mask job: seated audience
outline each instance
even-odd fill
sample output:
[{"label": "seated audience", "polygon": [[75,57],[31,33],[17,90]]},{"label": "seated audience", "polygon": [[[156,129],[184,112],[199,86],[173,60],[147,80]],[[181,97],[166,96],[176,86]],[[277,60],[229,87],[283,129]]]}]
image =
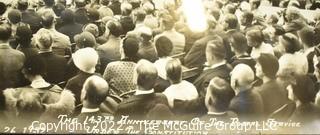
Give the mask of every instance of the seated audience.
[{"label": "seated audience", "polygon": [[198,97],[198,93],[197,90],[193,84],[184,80],[182,80],[182,71],[181,62],[177,59],[172,59],[171,61],[170,59],[166,65],[167,78],[170,82],[171,84],[163,93],[167,98],[170,106],[171,108],[175,107],[173,105],[174,99],[183,100],[192,100],[197,98]]},{"label": "seated audience", "polygon": [[124,39],[122,47],[123,53],[125,57],[120,61],[115,61],[108,64],[104,72],[103,77],[109,84],[110,86],[110,94],[119,96],[124,93],[128,92],[128,91],[136,89],[136,86],[132,80],[133,79],[134,71],[134,67],[135,69],[137,58],[136,60],[137,53],[139,49],[139,42],[137,39],[128,37]]},{"label": "seated audience", "polygon": [[235,112],[238,116],[241,122],[242,121],[250,121],[261,120],[264,111],[263,108],[263,101],[259,93],[253,90],[252,85],[254,81],[254,73],[250,67],[244,64],[238,64],[231,72],[231,86],[235,92],[235,96],[231,101],[230,105],[229,106],[230,110]]},{"label": "seated audience", "polygon": [[125,100],[120,103],[117,110],[116,111],[115,116],[119,118],[124,115],[128,115],[133,119],[147,119],[148,113],[158,104],[162,104],[166,105],[163,107],[168,107],[168,102],[166,96],[160,93],[155,93],[153,89],[153,88],[158,76],[157,74],[157,70],[153,64],[148,61],[144,60],[140,60],[137,64],[135,69],[135,83],[137,83],[137,88],[135,94],[129,98]]}]

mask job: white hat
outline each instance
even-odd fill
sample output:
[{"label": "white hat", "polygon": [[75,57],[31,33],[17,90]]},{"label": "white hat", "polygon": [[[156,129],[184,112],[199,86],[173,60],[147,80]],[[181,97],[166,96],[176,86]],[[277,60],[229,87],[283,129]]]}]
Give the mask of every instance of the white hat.
[{"label": "white hat", "polygon": [[88,47],[86,48],[80,49],[75,52],[72,56],[75,66],[81,70],[81,71],[89,73],[94,73],[95,71],[95,66],[97,65],[99,57],[98,54],[93,48]]}]

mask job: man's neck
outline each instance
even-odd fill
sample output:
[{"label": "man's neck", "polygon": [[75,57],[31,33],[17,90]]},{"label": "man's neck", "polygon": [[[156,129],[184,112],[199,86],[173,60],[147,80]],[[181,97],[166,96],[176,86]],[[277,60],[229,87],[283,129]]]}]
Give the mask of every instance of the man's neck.
[{"label": "man's neck", "polygon": [[249,55],[245,52],[241,52],[243,53],[235,51],[235,56],[238,58],[242,56]]},{"label": "man's neck", "polygon": [[266,83],[272,80],[271,78],[264,76],[262,79],[263,83]]}]

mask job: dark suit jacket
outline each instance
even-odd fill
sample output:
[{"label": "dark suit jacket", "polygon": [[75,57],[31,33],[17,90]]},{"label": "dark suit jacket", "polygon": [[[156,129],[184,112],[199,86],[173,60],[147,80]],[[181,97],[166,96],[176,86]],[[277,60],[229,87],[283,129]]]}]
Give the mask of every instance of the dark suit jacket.
[{"label": "dark suit jacket", "polygon": [[81,24],[75,23],[69,23],[65,24],[62,24],[60,28],[59,27],[58,31],[68,36],[71,41],[71,43],[74,43],[74,36],[77,34],[81,33],[82,31],[83,26]]},{"label": "dark suit jacket", "polygon": [[42,53],[38,54],[45,60],[47,70],[47,74],[44,77],[44,79],[50,83],[57,84],[61,82],[65,81],[66,70],[67,66],[67,61],[63,56],[57,55],[52,52],[45,52],[47,53]]},{"label": "dark suit jacket", "polygon": [[272,80],[254,89],[260,94],[263,101],[264,108],[264,112],[265,116],[268,116],[275,111],[287,103],[288,103],[288,100],[287,91],[280,83],[275,80]]},{"label": "dark suit jacket", "polygon": [[24,85],[22,81],[23,76],[22,75],[21,70],[23,67],[25,59],[25,57],[23,53],[19,51],[13,49],[8,45],[0,45],[0,90],[6,89],[7,88],[18,87]]},{"label": "dark suit jacket", "polygon": [[205,105],[206,86],[207,87],[208,86],[211,79],[217,76],[222,78],[228,81],[230,80],[229,78],[229,74],[231,70],[230,66],[227,65],[227,64],[223,64],[225,65],[222,65],[212,69],[208,69],[204,71],[201,74],[193,83],[197,89],[199,94],[199,96],[197,99],[185,101],[177,100],[174,101],[174,106],[173,111],[174,109],[175,114],[187,114],[191,116],[189,117],[200,116],[204,115],[207,113],[207,109]]},{"label": "dark suit jacket", "polygon": [[33,33],[35,33],[42,27],[41,22],[41,18],[33,9],[29,9],[27,10],[22,12],[22,22],[29,24],[31,29]]},{"label": "dark suit jacket", "polygon": [[152,94],[135,95],[121,102],[118,107],[115,113],[116,118],[121,118],[121,115],[127,115],[130,117],[128,118],[137,119],[145,119],[147,118],[146,115],[150,115],[149,112],[151,110],[158,104],[162,104],[168,106],[168,102],[166,96],[162,94],[158,93],[150,93]]},{"label": "dark suit jacket", "polygon": [[190,50],[186,55],[184,58],[184,66],[189,67],[187,68],[200,67],[206,62],[206,57],[205,55],[207,43],[212,40],[216,38],[213,37],[217,35],[208,35],[196,41],[193,45]]},{"label": "dark suit jacket", "polygon": [[205,70],[201,73],[199,77],[195,80],[193,84],[194,84],[198,91],[198,93],[205,95],[206,90],[205,90],[209,83],[211,79],[213,79],[215,77],[220,77],[224,79],[228,82],[230,79],[229,75],[232,69],[229,65],[225,64],[219,66],[218,67]]},{"label": "dark suit jacket", "polygon": [[230,104],[229,107],[231,111],[235,112],[238,116],[240,121],[252,121],[261,120],[263,112],[263,102],[261,96],[256,92],[251,89],[247,90],[242,90],[232,99]]},{"label": "dark suit jacket", "polygon": [[94,74],[91,74],[87,73],[80,71],[79,70],[79,74],[70,79],[67,83],[65,89],[67,89],[71,91],[74,95],[76,100],[75,102],[75,106],[79,105],[81,103],[80,98],[81,95],[81,91],[83,87],[83,85],[86,79],[88,78],[92,75]]}]

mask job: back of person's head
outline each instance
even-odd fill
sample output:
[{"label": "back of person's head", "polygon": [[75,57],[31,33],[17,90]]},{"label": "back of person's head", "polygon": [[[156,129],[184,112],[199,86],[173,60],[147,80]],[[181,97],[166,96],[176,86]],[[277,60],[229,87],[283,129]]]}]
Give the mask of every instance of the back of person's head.
[{"label": "back of person's head", "polygon": [[92,23],[90,23],[88,24],[83,27],[83,31],[86,32],[84,31],[89,32],[96,37],[100,36],[99,35],[99,28],[96,24]]},{"label": "back of person's head", "polygon": [[227,111],[228,109],[228,107],[232,99],[235,95],[235,94],[230,85],[227,81],[219,77],[214,77],[210,82],[207,88],[206,96],[205,101],[206,106],[210,112],[211,107],[212,108],[213,108],[220,112]]},{"label": "back of person's head", "polygon": [[264,37],[262,31],[258,29],[253,29],[248,31],[247,30],[246,36],[248,41],[248,45],[250,46],[257,47],[264,41]]},{"label": "back of person's head", "polygon": [[122,4],[121,5],[121,12],[123,16],[129,16],[131,14],[132,10],[132,5],[129,3],[124,3]]},{"label": "back of person's head", "polygon": [[94,22],[100,19],[100,14],[97,9],[93,8],[89,8],[88,10],[87,8],[87,15],[91,22]]},{"label": "back of person's head", "polygon": [[16,39],[19,44],[20,42],[20,45],[24,47],[28,47],[30,45],[33,34],[32,36],[32,30],[27,26],[20,26],[18,27],[17,28],[16,35]]},{"label": "back of person's head", "polygon": [[121,19],[120,17],[120,22],[123,29],[123,34],[127,34],[127,32],[134,30],[135,26],[132,18],[130,17],[122,17]]},{"label": "back of person's head", "polygon": [[13,10],[10,10],[8,14],[8,18],[11,24],[16,24],[20,22],[21,22],[22,16],[20,11],[15,9],[11,9]]},{"label": "back of person's head", "polygon": [[75,19],[75,15],[73,11],[69,9],[64,9],[66,10],[62,11],[61,16],[62,21],[65,23],[72,23],[76,20],[73,19]]},{"label": "back of person's head", "polygon": [[1,24],[0,27],[0,40],[3,41],[8,41],[11,36],[11,31],[12,33],[11,27],[7,24]]},{"label": "back of person's head", "polygon": [[91,105],[99,106],[102,102],[106,100],[107,94],[108,96],[109,87],[108,83],[102,78],[98,76],[94,75],[86,79],[86,80],[83,85],[83,89],[81,95],[81,99],[87,102]]},{"label": "back of person's head", "polygon": [[292,54],[300,50],[301,48],[300,41],[299,43],[298,37],[291,33],[287,33],[283,35],[280,38],[280,42],[279,42],[282,47],[284,48],[286,53],[288,53]]},{"label": "back of person's head", "polygon": [[122,33],[123,32],[122,27],[120,23],[120,22],[114,20],[110,20],[106,25],[106,26],[109,30],[111,35],[116,36],[114,37],[119,37]]},{"label": "back of person's head", "polygon": [[72,58],[76,67],[80,70],[84,72],[93,74],[95,71],[96,70],[95,67],[97,65],[99,57],[97,52],[92,48],[88,47],[77,50],[72,56]]},{"label": "back of person's head", "polygon": [[[302,103],[309,103],[315,100],[316,94],[315,85],[310,77],[306,75],[298,75],[296,76],[295,77],[295,83],[291,85],[292,87],[292,91],[294,95],[294,97]],[[290,95],[291,93],[289,91],[289,97],[291,100]]]},{"label": "back of person's head", "polygon": [[240,32],[236,32],[232,34],[230,38],[231,38],[230,43],[231,41],[231,46],[234,50],[234,51],[239,53],[243,53],[247,52],[248,48],[247,40],[244,34]]},{"label": "back of person's head", "polygon": [[24,64],[23,73],[28,76],[31,76],[42,75],[42,76],[46,74],[46,65],[44,60],[41,56],[37,55],[36,55],[34,56],[33,56],[27,59],[26,60]]},{"label": "back of person's head", "polygon": [[33,119],[36,117],[40,118],[39,117],[44,111],[45,109],[43,105],[42,104],[41,97],[37,92],[32,90],[26,89],[27,90],[22,90],[18,98],[17,97],[16,109],[17,107],[18,116],[19,118],[28,119]]},{"label": "back of person's head", "polygon": [[54,24],[55,18],[53,13],[48,10],[44,12],[41,17],[41,24],[42,24],[44,28],[52,28],[52,27]]},{"label": "back of person's head", "polygon": [[169,15],[164,15],[162,18],[162,23],[163,25],[165,30],[170,30],[174,28],[175,22],[172,16],[168,14]]},{"label": "back of person's head", "polygon": [[144,21],[146,16],[146,13],[143,9],[139,9],[135,12],[134,16],[135,14],[136,22],[143,22]]},{"label": "back of person's head", "polygon": [[159,57],[165,57],[170,55],[173,49],[173,45],[171,40],[167,37],[166,36],[162,36],[160,37],[155,41],[155,45],[158,56]]},{"label": "back of person's head", "polygon": [[148,90],[153,89],[154,86],[158,77],[158,73],[156,68],[153,63],[150,62],[146,60],[142,59],[136,64],[135,71],[135,79],[133,79],[137,82],[135,82],[137,85],[145,90]]},{"label": "back of person's head", "polygon": [[206,57],[209,64],[214,61],[219,61],[223,60],[226,56],[226,49],[223,43],[223,39],[221,37],[217,36],[215,36],[215,39],[208,42],[206,48]]},{"label": "back of person's head", "polygon": [[137,53],[139,49],[139,40],[135,38],[131,37],[127,37],[129,38],[125,38],[123,42],[123,49],[125,56],[129,58],[133,58],[137,56]]},{"label": "back of person's head", "polygon": [[58,4],[54,5],[53,10],[56,15],[60,17],[62,12],[67,8],[62,4],[60,3],[56,3]]},{"label": "back of person's head", "polygon": [[167,77],[171,82],[172,84],[176,84],[181,82],[182,78],[182,67],[181,63],[179,59],[171,59],[173,60],[169,60],[166,65],[165,70],[166,68],[166,73]]},{"label": "back of person's head", "polygon": [[305,27],[298,31],[298,33],[299,37],[303,44],[304,44],[308,47],[313,47],[315,45],[314,40],[315,36],[315,32],[313,28],[305,26]]},{"label": "back of person's head", "polygon": [[225,9],[225,15],[226,13],[235,14],[237,8],[236,7],[234,4],[228,4],[224,7]]},{"label": "back of person's head", "polygon": [[224,17],[224,22],[226,26],[224,27],[227,29],[236,29],[238,26],[238,21],[237,17],[233,14],[226,14],[225,19]]},{"label": "back of person's head", "polygon": [[234,90],[239,89],[241,89],[243,87],[249,87],[254,80],[254,73],[253,71],[248,65],[244,64],[238,64],[238,65],[234,67],[230,74],[231,74],[231,85]]},{"label": "back of person's head", "polygon": [[7,8],[6,4],[2,2],[0,2],[0,15],[2,15],[6,12]]},{"label": "back of person's head", "polygon": [[75,42],[78,48],[84,48],[89,47],[94,48],[96,45],[96,41],[95,36],[91,33],[87,31],[86,31],[82,32],[82,33],[75,36],[74,37]]},{"label": "back of person's head", "polygon": [[37,47],[41,50],[39,51],[50,51],[52,48],[53,40],[50,31],[46,30],[47,29],[43,29],[41,30],[37,33],[37,34],[35,38]]},{"label": "back of person's head", "polygon": [[252,12],[248,11],[244,11],[244,12],[241,17],[246,20],[244,21],[246,22],[241,22],[244,23],[251,24],[253,22],[254,16]]},{"label": "back of person's head", "polygon": [[[261,53],[259,57],[256,59],[257,63],[257,65],[259,65],[263,75],[256,75],[259,77],[265,76],[271,79],[275,79],[276,77],[276,75],[279,69],[279,63],[277,57],[274,56],[274,55],[266,53]],[[258,71],[255,73],[260,74]],[[258,69],[257,67],[256,69]],[[260,70],[259,72],[261,72]]]},{"label": "back of person's head", "polygon": [[45,6],[49,7],[53,7],[55,4],[55,0],[43,0],[43,1],[45,5]]}]

